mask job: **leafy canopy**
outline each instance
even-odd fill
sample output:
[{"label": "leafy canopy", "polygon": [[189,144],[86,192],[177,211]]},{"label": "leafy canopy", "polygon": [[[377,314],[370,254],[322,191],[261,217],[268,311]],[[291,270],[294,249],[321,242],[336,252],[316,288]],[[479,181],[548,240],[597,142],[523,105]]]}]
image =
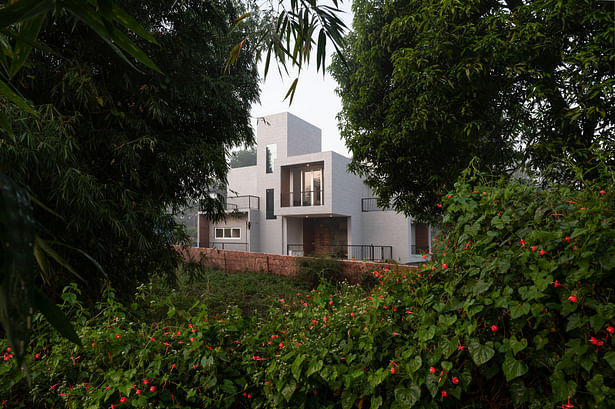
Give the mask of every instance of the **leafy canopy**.
[{"label": "leafy canopy", "polygon": [[[480,157],[480,168],[495,173],[504,173],[520,166],[530,170],[544,171],[556,161],[565,158],[586,169],[592,168],[596,161],[586,148],[595,145],[608,152],[607,159],[611,167],[614,159],[615,93],[614,57],[615,25],[612,3],[595,0],[571,1],[541,0],[478,1],[390,0],[385,1],[360,0],[353,2],[354,24],[343,51],[347,66],[338,58],[331,67],[344,106],[339,117],[343,137],[353,154],[352,169],[366,177],[369,184],[384,202],[392,201],[396,208],[423,219],[436,218],[441,210],[436,205],[441,194],[452,187],[460,173],[474,156]],[[550,176],[560,180],[570,179],[565,167],[556,167]]]}]

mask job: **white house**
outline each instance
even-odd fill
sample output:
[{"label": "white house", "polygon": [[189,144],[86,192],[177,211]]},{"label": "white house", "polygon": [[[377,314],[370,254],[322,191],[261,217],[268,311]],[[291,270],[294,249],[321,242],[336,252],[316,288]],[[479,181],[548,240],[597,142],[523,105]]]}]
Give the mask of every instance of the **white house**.
[{"label": "white house", "polygon": [[430,227],[389,209],[379,209],[371,190],[361,178],[347,171],[350,159],[331,151],[321,152],[321,129],[287,112],[259,118],[257,129],[257,165],[230,169],[228,176],[227,199],[227,219],[213,224],[203,213],[198,216],[198,242],[200,247],[213,247],[223,249],[290,255],[330,255],[336,257],[361,260],[375,260],[392,259],[400,263],[422,261],[422,253],[430,252],[431,238]]}]

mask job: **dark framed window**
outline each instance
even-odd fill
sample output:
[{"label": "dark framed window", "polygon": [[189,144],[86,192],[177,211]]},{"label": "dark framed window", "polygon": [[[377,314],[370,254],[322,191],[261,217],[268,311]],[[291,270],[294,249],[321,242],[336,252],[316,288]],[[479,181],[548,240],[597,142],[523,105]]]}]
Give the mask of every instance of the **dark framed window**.
[{"label": "dark framed window", "polygon": [[274,215],[274,189],[266,189],[266,219],[274,219],[278,218]]}]

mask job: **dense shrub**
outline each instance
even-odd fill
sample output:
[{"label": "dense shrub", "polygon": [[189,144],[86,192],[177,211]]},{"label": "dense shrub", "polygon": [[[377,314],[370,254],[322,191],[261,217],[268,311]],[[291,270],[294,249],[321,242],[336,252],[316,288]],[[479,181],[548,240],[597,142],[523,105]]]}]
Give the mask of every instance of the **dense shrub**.
[{"label": "dense shrub", "polygon": [[337,259],[322,256],[324,257],[303,257],[298,259],[298,276],[312,288],[316,288],[322,279],[324,279],[333,284],[336,285],[340,284],[344,279],[341,263]]},{"label": "dense shrub", "polygon": [[244,318],[236,308],[220,318],[212,318],[199,304],[188,311],[179,311],[170,304],[165,307],[172,323],[135,321],[132,309],[115,302],[112,291],[94,316],[87,316],[79,306],[75,288],[69,288],[63,297],[86,348],[79,350],[63,342],[42,323],[36,321],[30,361],[31,388],[8,350],[0,367],[0,393],[8,407],[125,407],[342,408],[598,408],[615,408],[615,374],[613,276],[615,262],[614,195],[606,186],[612,186],[612,177],[594,185],[540,187],[532,184],[486,181],[468,172],[444,199],[446,237],[439,241],[438,262],[426,264],[421,271],[409,273],[373,272],[379,284],[367,293],[360,288],[322,280],[318,289],[297,295],[295,301],[279,298],[266,318]]}]

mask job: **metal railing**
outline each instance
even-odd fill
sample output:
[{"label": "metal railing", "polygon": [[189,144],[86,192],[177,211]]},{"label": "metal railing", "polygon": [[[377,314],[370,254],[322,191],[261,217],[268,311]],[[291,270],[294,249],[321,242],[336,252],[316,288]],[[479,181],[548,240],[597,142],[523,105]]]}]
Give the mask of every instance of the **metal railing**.
[{"label": "metal railing", "polygon": [[313,206],[319,206],[324,204],[324,190],[309,190],[311,191],[291,192],[285,192],[281,193],[281,207],[290,207]]},{"label": "metal railing", "polygon": [[378,198],[362,198],[361,201],[361,206],[362,212],[379,211],[383,211],[394,210],[390,207],[389,207],[384,208],[378,207],[377,202]]},{"label": "metal railing", "polygon": [[232,242],[228,241],[230,242],[210,242],[208,247],[211,248],[223,250],[249,251],[248,243],[244,242]]},{"label": "metal railing", "polygon": [[239,196],[227,197],[226,202],[226,210],[252,209],[260,209],[260,198],[256,196],[250,195],[243,195]]},{"label": "metal railing", "polygon": [[392,246],[374,245],[320,245],[317,243],[312,243],[311,250],[306,251],[304,244],[287,244],[287,254],[297,256],[329,256],[335,258],[374,261],[381,261],[387,259],[392,259]]}]

